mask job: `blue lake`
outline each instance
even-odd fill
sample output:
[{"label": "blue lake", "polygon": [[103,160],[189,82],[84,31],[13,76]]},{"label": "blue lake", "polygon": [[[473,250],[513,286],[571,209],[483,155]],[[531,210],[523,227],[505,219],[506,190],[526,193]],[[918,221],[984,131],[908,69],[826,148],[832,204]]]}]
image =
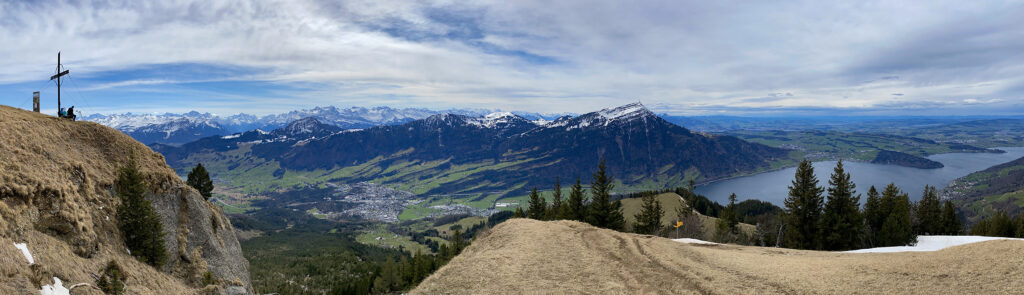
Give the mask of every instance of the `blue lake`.
[{"label": "blue lake", "polygon": [[[844,161],[844,168],[850,173],[858,194],[866,194],[870,186],[874,186],[881,191],[888,183],[894,183],[910,195],[911,200],[919,200],[926,184],[941,189],[955,179],[986,168],[1024,157],[1024,147],[998,148],[1007,152],[1002,154],[978,153],[956,153],[932,155],[929,159],[942,163],[945,167],[937,169],[921,169],[898,166]],[[738,200],[751,199],[758,199],[771,202],[779,206],[783,206],[783,200],[788,196],[788,187],[793,179],[796,167],[714,182],[696,187],[696,192],[722,204],[727,204],[730,193],[737,193]],[[823,161],[812,163],[820,186],[827,187],[829,177],[837,161]]]}]

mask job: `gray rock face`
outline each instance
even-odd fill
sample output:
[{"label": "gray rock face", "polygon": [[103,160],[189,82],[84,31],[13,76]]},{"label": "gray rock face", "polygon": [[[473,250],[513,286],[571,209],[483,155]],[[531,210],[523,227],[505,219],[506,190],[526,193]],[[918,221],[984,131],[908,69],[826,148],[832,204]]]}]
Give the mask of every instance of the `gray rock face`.
[{"label": "gray rock face", "polygon": [[224,291],[229,294],[252,294],[248,268],[248,263],[244,258],[230,222],[220,209],[207,202],[197,191],[179,182],[175,182],[165,185],[160,194],[149,194],[147,198],[161,217],[165,234],[165,243],[169,259],[163,270],[175,274],[198,287],[206,271],[210,271]]}]

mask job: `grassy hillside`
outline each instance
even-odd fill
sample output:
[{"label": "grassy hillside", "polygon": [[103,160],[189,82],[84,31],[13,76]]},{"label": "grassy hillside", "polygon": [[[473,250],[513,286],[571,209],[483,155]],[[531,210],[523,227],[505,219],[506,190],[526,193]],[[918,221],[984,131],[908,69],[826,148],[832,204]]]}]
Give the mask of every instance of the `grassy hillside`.
[{"label": "grassy hillside", "polygon": [[974,223],[999,211],[1007,212],[1011,217],[1024,211],[1024,157],[1013,161],[991,167],[987,169],[973,173],[955,180],[942,191],[943,197],[954,201],[969,223]]},{"label": "grassy hillside", "polygon": [[[676,223],[680,219],[677,214],[679,208],[685,206],[680,196],[675,193],[663,193],[656,196],[665,213],[662,218],[661,223],[665,225],[671,225]],[[623,213],[626,220],[627,228],[631,228],[635,222],[635,215],[641,211],[642,205],[642,200],[638,198],[621,199]],[[701,215],[695,212],[700,217],[703,228],[704,236],[704,240],[712,240],[716,229],[718,218]],[[752,224],[740,223],[738,226],[743,233],[749,235],[753,235],[757,228]]]},{"label": "grassy hillside", "polygon": [[868,294],[1008,294],[1024,289],[1024,280],[1006,279],[1024,277],[1024,256],[1007,253],[1024,253],[1024,243],[1006,240],[977,243],[931,252],[903,253],[844,253],[726,245],[703,245],[685,244],[662,238],[611,231],[572,221],[544,222],[526,219],[512,219],[493,228],[489,235],[479,238],[462,253],[420,284],[411,294],[523,294],[544,293],[567,294],[809,294],[859,293]]}]

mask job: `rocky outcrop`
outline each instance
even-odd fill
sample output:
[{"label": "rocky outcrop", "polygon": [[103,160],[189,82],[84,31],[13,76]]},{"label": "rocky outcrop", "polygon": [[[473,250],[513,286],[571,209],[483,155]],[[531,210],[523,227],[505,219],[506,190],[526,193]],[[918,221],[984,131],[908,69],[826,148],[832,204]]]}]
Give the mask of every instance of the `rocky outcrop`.
[{"label": "rocky outcrop", "polygon": [[[60,278],[66,286],[76,285],[88,289],[95,283],[96,275],[110,260],[120,264],[128,277],[128,292],[144,294],[180,294],[201,293],[252,294],[248,273],[248,264],[244,259],[230,223],[221,211],[204,200],[197,191],[187,186],[166,164],[163,157],[122,133],[95,123],[69,121],[0,105],[0,270],[0,294],[38,293],[40,287],[54,282],[54,277]],[[169,261],[159,271],[137,261],[128,253],[117,225],[116,209],[120,202],[114,190],[117,172],[130,159],[134,159],[150,190],[149,199],[162,218]],[[18,256],[14,243],[24,243],[35,258],[33,265]],[[201,279],[209,271],[217,281],[205,286]]]},{"label": "rocky outcrop", "polygon": [[168,184],[172,187],[163,189],[164,193],[147,195],[147,198],[157,210],[162,219],[165,235],[166,248],[171,258],[164,269],[194,285],[201,284],[202,277],[208,269],[221,282],[228,294],[246,294],[250,283],[248,272],[248,263],[244,258],[230,222],[220,209],[206,201],[197,191],[179,182]]}]

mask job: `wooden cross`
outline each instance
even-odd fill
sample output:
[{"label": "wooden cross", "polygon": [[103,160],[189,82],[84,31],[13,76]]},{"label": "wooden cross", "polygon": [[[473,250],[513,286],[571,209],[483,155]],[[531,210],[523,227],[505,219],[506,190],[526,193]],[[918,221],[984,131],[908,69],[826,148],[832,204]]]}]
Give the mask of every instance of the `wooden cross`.
[{"label": "wooden cross", "polygon": [[69,74],[69,70],[61,71],[62,67],[60,60],[60,52],[58,52],[58,64],[56,70],[56,75],[51,76],[50,80],[56,80],[58,92],[58,114],[60,113],[61,105],[61,99],[60,88],[62,83],[60,78],[65,75]]}]

